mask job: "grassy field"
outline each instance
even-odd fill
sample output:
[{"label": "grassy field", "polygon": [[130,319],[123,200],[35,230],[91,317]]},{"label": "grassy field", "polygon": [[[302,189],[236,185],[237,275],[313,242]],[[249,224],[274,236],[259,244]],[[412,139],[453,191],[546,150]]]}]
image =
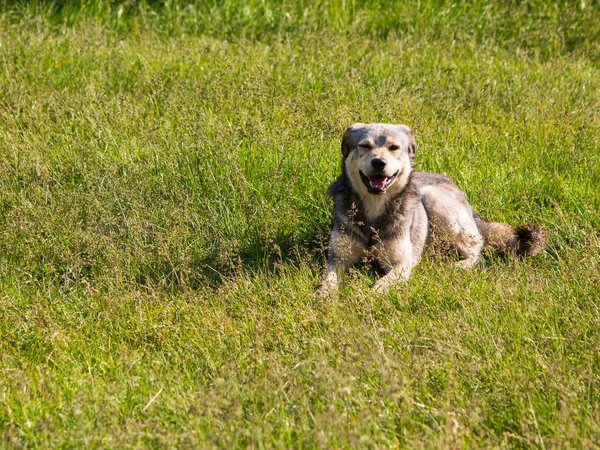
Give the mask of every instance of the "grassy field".
[{"label": "grassy field", "polygon": [[[600,2],[555,2],[329,1],[229,2],[56,2],[0,3],[0,437],[4,448],[204,448],[599,448],[600,436]],[[320,301],[314,294],[320,280],[332,206],[325,191],[339,170],[341,133],[354,121],[406,123],[416,131],[418,168],[448,174],[467,194],[477,213],[492,220],[539,223],[548,231],[548,250],[532,260],[492,256],[471,272],[457,271],[449,258],[428,258],[415,269],[412,280],[381,297],[369,290],[377,274],[362,266],[350,273],[338,297]]]}]

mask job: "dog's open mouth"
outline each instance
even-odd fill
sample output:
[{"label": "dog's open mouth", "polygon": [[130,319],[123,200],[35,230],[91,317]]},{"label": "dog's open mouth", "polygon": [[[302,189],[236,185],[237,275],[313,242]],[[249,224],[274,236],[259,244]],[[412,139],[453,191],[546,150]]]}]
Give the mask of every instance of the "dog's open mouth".
[{"label": "dog's open mouth", "polygon": [[383,194],[392,183],[398,175],[399,171],[398,171],[390,177],[383,175],[373,175],[368,177],[361,172],[363,171],[359,171],[362,181],[365,185],[370,193],[375,194]]}]

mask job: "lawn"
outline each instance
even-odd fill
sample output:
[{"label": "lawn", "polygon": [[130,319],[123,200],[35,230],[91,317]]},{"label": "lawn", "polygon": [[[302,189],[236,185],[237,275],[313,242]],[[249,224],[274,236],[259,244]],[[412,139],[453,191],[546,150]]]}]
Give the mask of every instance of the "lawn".
[{"label": "lawn", "polygon": [[[9,448],[600,448],[600,2],[564,2],[321,0],[218,2],[81,0],[74,2],[1,2],[0,11],[0,446]],[[346,277],[340,294],[324,300],[315,296],[322,274],[332,207],[326,191],[340,167],[340,139],[345,128],[355,121],[405,123],[417,133],[417,169],[445,173],[465,191],[477,214],[498,221],[540,224],[548,234],[547,251],[529,260],[489,254],[473,271],[456,270],[451,257],[431,253],[414,271],[412,279],[381,296],[370,290],[377,275],[370,267],[358,266]]]}]

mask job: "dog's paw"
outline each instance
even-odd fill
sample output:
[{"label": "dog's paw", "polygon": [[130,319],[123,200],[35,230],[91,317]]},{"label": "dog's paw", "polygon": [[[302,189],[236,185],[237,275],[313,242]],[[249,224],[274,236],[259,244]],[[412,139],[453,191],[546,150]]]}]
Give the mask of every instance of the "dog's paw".
[{"label": "dog's paw", "polygon": [[322,287],[318,289],[315,293],[316,298],[323,300],[327,299],[333,295],[337,292],[337,287],[333,288],[322,286]]},{"label": "dog's paw", "polygon": [[338,287],[337,283],[333,283],[325,281],[321,286],[316,292],[316,297],[321,299],[325,299],[329,297],[337,292]]},{"label": "dog's paw", "polygon": [[384,294],[388,292],[390,288],[390,285],[388,280],[384,278],[382,278],[375,282],[375,283],[372,288],[375,293],[380,294]]},{"label": "dog's paw", "polygon": [[478,259],[470,258],[459,261],[457,262],[456,263],[456,267],[463,270],[467,270],[471,269],[477,265],[478,263]]},{"label": "dog's paw", "polygon": [[316,293],[317,297],[323,299],[328,297],[336,292],[338,288],[338,280],[336,272],[332,272],[327,274],[320,288]]},{"label": "dog's paw", "polygon": [[322,287],[315,291],[315,297],[318,299],[322,299],[320,300],[326,299],[331,295],[333,291]]}]

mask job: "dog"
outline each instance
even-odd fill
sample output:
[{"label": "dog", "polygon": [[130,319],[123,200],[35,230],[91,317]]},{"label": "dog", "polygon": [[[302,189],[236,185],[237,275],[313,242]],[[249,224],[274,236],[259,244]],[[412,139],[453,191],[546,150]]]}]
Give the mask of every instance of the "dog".
[{"label": "dog", "polygon": [[537,255],[545,246],[544,234],[539,227],[530,225],[512,226],[502,223],[486,221],[474,213],[464,193],[448,178],[440,174],[412,171],[416,148],[416,140],[413,131],[406,125],[354,123],[343,134],[341,149],[342,155],[341,175],[330,185],[328,193],[334,199],[333,226],[329,246],[326,275],[320,290],[321,296],[326,296],[337,289],[341,272],[366,257],[373,257],[386,274],[375,282],[374,291],[383,293],[400,280],[408,281],[412,269],[420,260],[433,235],[441,237],[455,247],[462,259],[458,263],[461,268],[470,268],[477,264],[484,246],[497,250],[509,251],[524,256]]}]

